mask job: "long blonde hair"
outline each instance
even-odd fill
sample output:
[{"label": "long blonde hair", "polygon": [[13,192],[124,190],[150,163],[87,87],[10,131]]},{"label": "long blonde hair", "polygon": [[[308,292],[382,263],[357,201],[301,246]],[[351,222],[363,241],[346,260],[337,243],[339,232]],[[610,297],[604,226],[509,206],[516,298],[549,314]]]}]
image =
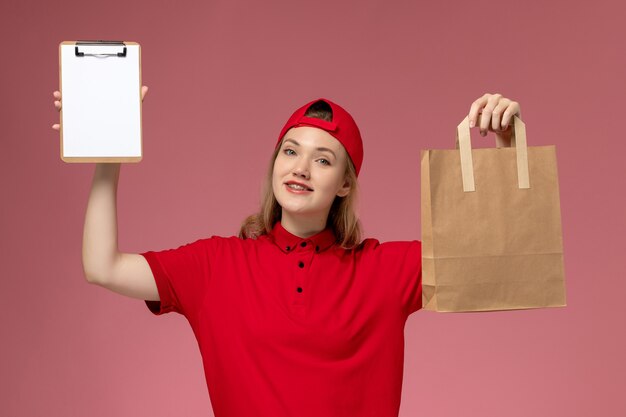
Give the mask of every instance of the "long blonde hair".
[{"label": "long blonde hair", "polygon": [[[345,171],[346,179],[350,185],[350,192],[344,197],[336,196],[331,206],[326,225],[332,229],[339,245],[347,250],[355,247],[361,242],[362,228],[356,212],[356,207],[358,191],[358,181],[354,165],[348,156]],[[239,234],[240,239],[255,238],[270,233],[276,222],[281,219],[282,210],[275,197],[272,187],[272,181],[274,164],[283,142],[273,151],[263,188],[260,211],[247,217],[242,223]],[[328,121],[332,121],[332,110],[323,102],[318,102],[311,106],[304,116],[314,117]]]}]

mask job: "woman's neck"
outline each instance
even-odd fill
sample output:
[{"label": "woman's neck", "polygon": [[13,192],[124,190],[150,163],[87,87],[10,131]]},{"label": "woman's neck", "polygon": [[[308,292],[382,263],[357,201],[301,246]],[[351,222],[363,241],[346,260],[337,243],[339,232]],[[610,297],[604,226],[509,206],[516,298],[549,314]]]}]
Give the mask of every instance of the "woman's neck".
[{"label": "woman's neck", "polygon": [[282,227],[293,235],[303,238],[307,238],[316,234],[322,231],[326,228],[326,224],[327,218],[312,218],[311,216],[301,217],[296,217],[283,211],[281,221]]}]

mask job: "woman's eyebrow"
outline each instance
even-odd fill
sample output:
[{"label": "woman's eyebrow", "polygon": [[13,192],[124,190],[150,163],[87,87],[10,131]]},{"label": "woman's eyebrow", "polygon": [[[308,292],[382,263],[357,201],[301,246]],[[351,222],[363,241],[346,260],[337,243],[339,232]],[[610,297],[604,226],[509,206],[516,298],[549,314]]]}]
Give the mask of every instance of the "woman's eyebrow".
[{"label": "woman's eyebrow", "polygon": [[[336,157],[335,153],[331,150],[331,149],[323,147],[317,147],[319,148],[315,148],[319,151],[325,151],[330,152],[333,156],[335,159]],[[293,143],[297,146],[300,146],[300,144],[296,141],[292,139],[285,139],[284,143],[288,142],[292,142]]]}]

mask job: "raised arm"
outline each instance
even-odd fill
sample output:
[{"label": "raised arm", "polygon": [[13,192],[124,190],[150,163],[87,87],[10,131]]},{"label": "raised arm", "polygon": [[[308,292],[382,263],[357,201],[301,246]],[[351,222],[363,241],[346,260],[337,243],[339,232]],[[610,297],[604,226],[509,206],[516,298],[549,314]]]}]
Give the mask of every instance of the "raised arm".
[{"label": "raised arm", "polygon": [[[88,282],[99,285],[117,293],[138,299],[160,301],[155,281],[149,265],[141,254],[122,253],[118,251],[117,230],[117,188],[119,179],[121,164],[117,163],[98,163],[96,165],[86,212],[83,235],[82,255],[83,271]],[[59,91],[54,91],[56,109],[61,110],[61,95]],[[142,89],[142,100],[148,90],[144,85]],[[60,127],[58,123],[51,127],[57,131]]]}]

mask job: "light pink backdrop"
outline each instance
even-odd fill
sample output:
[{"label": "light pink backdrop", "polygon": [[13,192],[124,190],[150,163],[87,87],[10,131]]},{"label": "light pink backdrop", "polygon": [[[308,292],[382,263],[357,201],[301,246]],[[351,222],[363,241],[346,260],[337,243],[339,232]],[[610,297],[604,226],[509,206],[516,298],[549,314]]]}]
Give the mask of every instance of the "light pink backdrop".
[{"label": "light pink backdrop", "polygon": [[[144,161],[122,167],[118,197],[120,250],[130,252],[171,248],[209,235],[235,235],[241,220],[257,208],[261,177],[281,126],[295,108],[319,96],[333,99],[348,109],[360,125],[365,143],[361,212],[367,235],[386,240],[419,239],[419,149],[453,147],[455,126],[467,114],[471,102],[485,92],[499,92],[520,102],[530,145],[556,144],[560,179],[568,308],[452,316],[420,311],[407,321],[405,371],[401,416],[522,416],[626,416],[625,256],[624,81],[624,8],[619,1],[471,2],[366,1],[266,2],[110,1],[106,2],[9,0],[0,3],[1,64],[0,295],[3,311],[0,320],[0,414],[7,416],[212,416],[196,342],[186,320],[180,315],[152,316],[142,302],[85,283],[81,267],[82,226],[94,164],[65,164],[59,158],[59,134],[49,127],[58,120],[51,93],[58,88],[58,44],[65,39],[122,39],[142,43],[143,81],[150,89],[143,108]],[[493,141],[474,136],[483,147]]]}]

